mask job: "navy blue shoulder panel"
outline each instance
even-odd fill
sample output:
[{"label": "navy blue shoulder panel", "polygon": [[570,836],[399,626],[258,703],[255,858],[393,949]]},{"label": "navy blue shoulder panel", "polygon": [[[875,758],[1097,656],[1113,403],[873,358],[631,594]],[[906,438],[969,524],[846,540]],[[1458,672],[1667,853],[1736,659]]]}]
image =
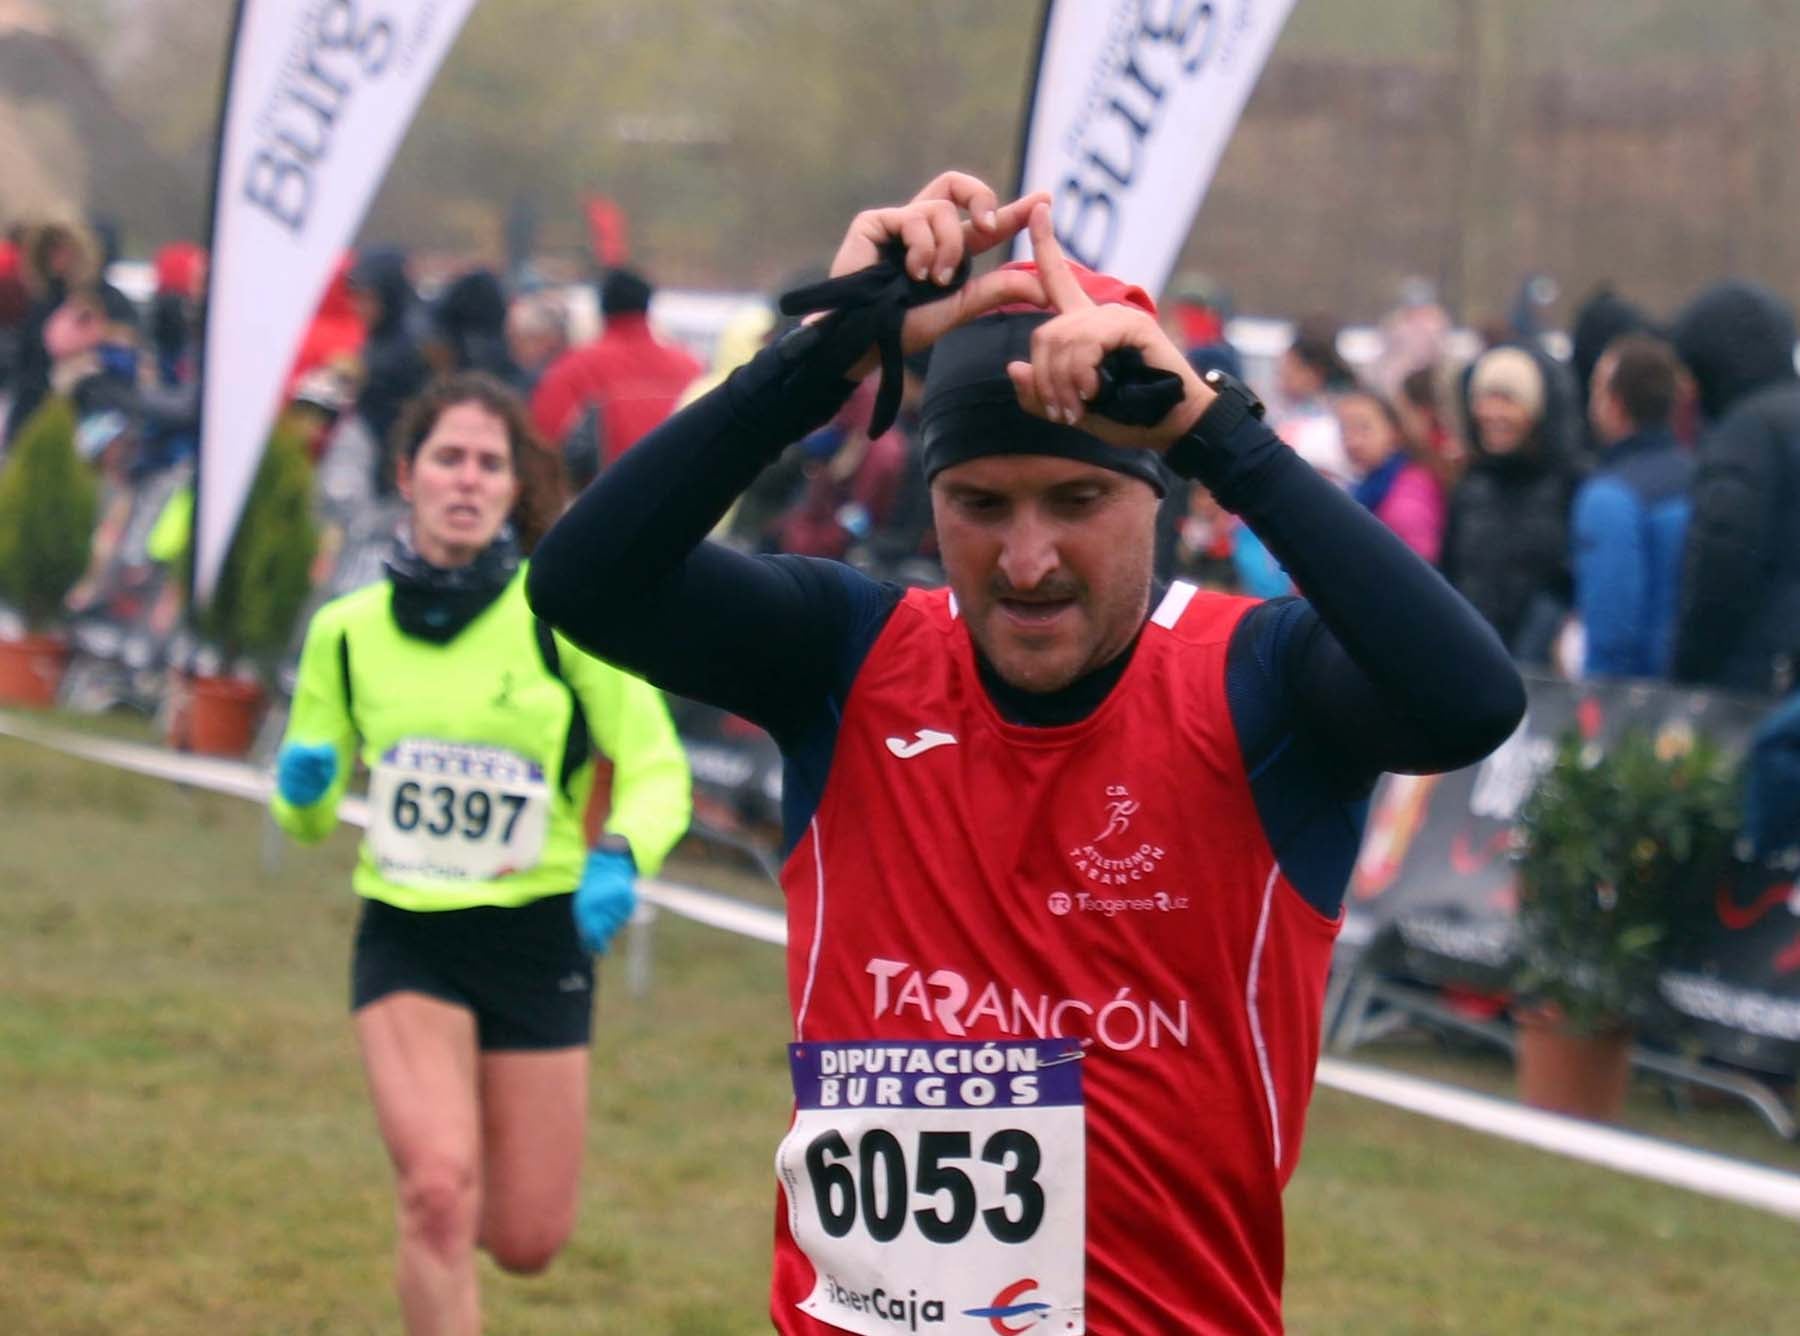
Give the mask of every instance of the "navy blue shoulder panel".
[{"label": "navy blue shoulder panel", "polygon": [[1367,809],[1367,795],[1347,796],[1341,766],[1297,724],[1287,666],[1295,660],[1295,649],[1316,624],[1318,615],[1302,600],[1282,597],[1251,608],[1234,630],[1227,653],[1226,694],[1259,818],[1285,877],[1308,903],[1328,918],[1337,915],[1360,843]]},{"label": "navy blue shoulder panel", "polygon": [[903,586],[875,581],[844,564],[819,562],[817,568],[828,569],[840,587],[832,592],[845,600],[838,612],[846,629],[828,691],[798,715],[777,739],[783,755],[782,819],[783,825],[782,855],[784,859],[803,835],[822,799],[847,698],[858,671],[905,593]]}]

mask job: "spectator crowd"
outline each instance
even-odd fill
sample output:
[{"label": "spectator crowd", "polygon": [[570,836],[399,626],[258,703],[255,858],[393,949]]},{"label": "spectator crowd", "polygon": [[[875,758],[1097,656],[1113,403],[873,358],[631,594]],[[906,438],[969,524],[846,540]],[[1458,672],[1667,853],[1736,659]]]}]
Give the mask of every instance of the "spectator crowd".
[{"label": "spectator crowd", "polygon": [[[1325,319],[1302,320],[1273,377],[1271,419],[1284,439],[1322,474],[1346,487],[1469,599],[1520,662],[1572,678],[1661,679],[1776,696],[1793,688],[1800,638],[1800,395],[1793,310],[1778,294],[1735,279],[1709,287],[1663,323],[1603,287],[1578,309],[1563,360],[1534,331],[1502,327],[1483,332],[1473,357],[1456,359],[1451,322],[1416,280],[1381,327],[1381,354],[1358,373],[1341,357],[1339,332]],[[1203,497],[1183,501],[1173,567],[1265,596],[1291,591],[1251,535]],[[1217,341],[1189,345],[1196,366],[1216,365]],[[1178,294],[1172,329],[1187,320]]]},{"label": "spectator crowd", "polygon": [[[1183,275],[1163,302],[1163,320],[1197,368],[1249,374],[1281,436],[1309,464],[1372,511],[1471,602],[1521,663],[1573,677],[1666,679],[1774,696],[1791,690],[1800,658],[1800,411],[1793,308],[1778,294],[1746,281],[1720,281],[1662,321],[1605,287],[1584,301],[1556,357],[1523,299],[1507,324],[1460,334],[1423,280],[1409,280],[1376,330],[1376,353],[1352,366],[1334,320],[1305,317],[1272,365],[1231,345],[1229,296],[1207,279]],[[595,279],[600,333],[578,340],[568,291],[474,267],[447,277],[422,297],[404,253],[377,247],[344,258],[298,351],[286,386],[290,409],[308,424],[321,515],[341,536],[392,522],[390,435],[399,410],[437,373],[470,368],[493,374],[526,397],[546,468],[570,496],[662,421],[786,329],[768,305],[750,304],[699,351],[657,333],[650,279],[630,268],[609,268]],[[141,305],[109,283],[104,230],[45,224],[15,227],[0,245],[0,391],[8,442],[51,395],[73,404],[79,453],[102,482],[91,570],[70,596],[70,614],[133,607],[154,582],[154,563],[126,542],[147,494],[162,502],[185,481],[197,444],[199,325],[207,258],[196,245],[166,245],[154,259],[155,292]],[[939,579],[916,425],[922,365],[910,365],[900,415],[892,430],[870,438],[871,385],[825,428],[790,449],[746,495],[715,537],[747,550],[841,557],[887,577],[923,584]],[[1200,490],[1172,486],[1161,523],[1160,574],[1267,597],[1293,592],[1286,575],[1243,525]],[[157,628],[166,633],[178,618],[175,595],[161,587]]]}]

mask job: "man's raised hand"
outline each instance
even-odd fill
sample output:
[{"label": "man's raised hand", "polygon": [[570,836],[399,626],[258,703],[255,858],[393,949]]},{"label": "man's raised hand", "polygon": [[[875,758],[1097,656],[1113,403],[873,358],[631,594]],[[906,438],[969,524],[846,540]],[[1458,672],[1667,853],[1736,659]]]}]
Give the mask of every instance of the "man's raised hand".
[{"label": "man's raised hand", "polygon": [[865,268],[879,260],[881,248],[892,238],[900,238],[907,244],[906,270],[913,279],[948,285],[966,254],[974,257],[1012,238],[1027,225],[1033,204],[1048,197],[1041,191],[1001,207],[993,190],[973,175],[951,171],[936,177],[904,205],[866,210],[855,217],[832,263],[830,274],[834,277]]},{"label": "man's raised hand", "polygon": [[[1054,236],[1048,204],[1034,204],[1027,217],[1038,274],[1047,302],[1058,314],[1033,331],[1030,362],[1013,362],[1006,367],[1023,410],[1048,420],[1075,426],[1113,445],[1164,450],[1190,428],[1215,397],[1150,314],[1134,307],[1117,304],[1098,305],[1088,296]],[[1136,349],[1149,366],[1178,375],[1183,382],[1184,400],[1151,427],[1128,426],[1088,411],[1087,405],[1100,392],[1100,363],[1109,352],[1128,347]]]},{"label": "man's raised hand", "polygon": [[[1048,196],[1040,191],[1001,206],[993,190],[975,176],[947,171],[931,181],[906,205],[866,210],[854,218],[831,265],[831,277],[856,272],[877,262],[889,241],[897,238],[906,244],[905,269],[915,281],[951,284],[965,257],[975,257],[1007,242],[1026,227],[1035,206],[1047,203]],[[929,346],[950,330],[1004,305],[1017,304],[1048,305],[1037,275],[1014,270],[999,270],[974,278],[942,300],[913,307],[907,312],[901,340],[907,354]],[[872,355],[852,371],[853,378],[868,374],[876,364]]]}]

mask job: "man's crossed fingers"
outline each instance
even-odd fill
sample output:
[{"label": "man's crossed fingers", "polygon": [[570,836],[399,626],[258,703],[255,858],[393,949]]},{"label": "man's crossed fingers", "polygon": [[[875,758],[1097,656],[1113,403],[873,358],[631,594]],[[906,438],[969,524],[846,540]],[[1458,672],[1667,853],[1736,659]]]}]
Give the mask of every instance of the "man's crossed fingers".
[{"label": "man's crossed fingers", "polygon": [[[1113,444],[1163,448],[1184,432],[1212,397],[1184,357],[1175,349],[1152,316],[1137,308],[1115,303],[1097,304],[1082,287],[1079,277],[1054,236],[1047,203],[1032,206],[1028,223],[1039,279],[1055,315],[1032,332],[1030,362],[1014,361],[1006,367],[1022,409],[1037,416],[1083,429]],[[1184,382],[1184,403],[1153,428],[1128,427],[1088,413],[1087,404],[1101,392],[1100,365],[1107,353],[1126,347],[1137,348],[1148,365],[1178,374]]]},{"label": "man's crossed fingers", "polygon": [[893,237],[906,244],[905,268],[912,279],[948,285],[965,257],[979,255],[1007,241],[1025,228],[1034,205],[1048,198],[1041,191],[1001,206],[993,190],[975,176],[953,171],[940,174],[905,205],[866,210],[856,216],[830,269],[833,276],[853,272],[876,262],[882,247]]}]

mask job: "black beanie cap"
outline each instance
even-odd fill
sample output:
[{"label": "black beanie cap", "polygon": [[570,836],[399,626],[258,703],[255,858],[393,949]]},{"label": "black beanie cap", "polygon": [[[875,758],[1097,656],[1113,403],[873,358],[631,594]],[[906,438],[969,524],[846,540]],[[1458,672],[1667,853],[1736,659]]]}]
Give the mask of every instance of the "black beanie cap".
[{"label": "black beanie cap", "polygon": [[947,334],[933,346],[920,416],[926,480],[947,468],[974,458],[1013,455],[1045,455],[1075,460],[1139,478],[1163,496],[1168,492],[1169,476],[1158,454],[1150,449],[1113,446],[1082,430],[1025,413],[1005,369],[1009,361],[1029,361],[1032,331],[1053,316],[1049,311],[1017,310],[982,317]]}]

